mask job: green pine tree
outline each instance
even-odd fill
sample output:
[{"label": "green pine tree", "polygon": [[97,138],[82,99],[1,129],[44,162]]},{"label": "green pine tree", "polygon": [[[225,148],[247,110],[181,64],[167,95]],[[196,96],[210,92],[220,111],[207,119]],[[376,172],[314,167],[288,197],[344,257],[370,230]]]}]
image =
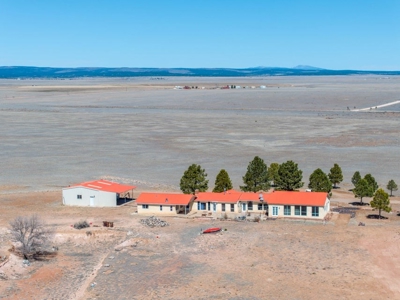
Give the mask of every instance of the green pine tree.
[{"label": "green pine tree", "polygon": [[309,182],[308,187],[313,190],[311,191],[318,192],[323,192],[330,193],[332,188],[332,182],[330,181],[328,177],[322,170],[318,168],[311,174],[309,178]]},{"label": "green pine tree", "polygon": [[333,167],[330,170],[330,172],[328,176],[330,181],[334,184],[334,188],[338,187],[336,185],[343,181],[343,176],[342,171],[339,165],[335,163]]},{"label": "green pine tree", "polygon": [[274,186],[275,184],[276,179],[278,176],[279,164],[277,163],[271,163],[269,168],[268,169],[267,174],[268,172],[268,177],[269,181],[273,183]]},{"label": "green pine tree", "polygon": [[364,177],[364,178],[368,183],[371,189],[370,188],[370,192],[368,196],[368,197],[372,197],[377,189],[378,189],[378,185],[374,177],[370,174],[366,174]]},{"label": "green pine tree", "polygon": [[208,180],[206,180],[207,174],[205,173],[205,169],[202,169],[200,165],[192,164],[184,173],[180,181],[180,187],[182,192],[186,194],[190,194],[196,192],[194,191],[199,190],[201,192],[207,191],[208,187]]},{"label": "green pine tree", "polygon": [[232,183],[230,177],[226,171],[227,170],[221,169],[217,176],[216,175],[215,186],[212,192],[223,192],[232,189]]},{"label": "green pine tree", "polygon": [[360,203],[363,204],[363,198],[366,197],[371,197],[369,196],[371,193],[371,187],[370,187],[368,182],[364,179],[360,179],[357,183],[357,184],[353,190],[353,194],[354,194],[356,198],[360,198]]},{"label": "green pine tree", "polygon": [[270,189],[270,185],[268,177],[267,166],[262,159],[255,155],[254,160],[249,163],[246,174],[243,177],[244,186],[239,186],[242,191],[256,192],[261,191],[267,191]]},{"label": "green pine tree", "polygon": [[387,185],[387,189],[390,191],[390,195],[391,197],[393,196],[392,192],[395,191],[399,190],[398,189],[398,187],[394,180],[393,179],[389,181]]},{"label": "green pine tree", "polygon": [[391,210],[389,196],[384,190],[380,188],[380,189],[377,190],[374,196],[372,201],[370,203],[371,207],[374,208],[379,209],[379,220],[381,217],[381,210],[385,211],[386,212],[390,212]]},{"label": "green pine tree", "polygon": [[287,161],[286,163],[282,163],[279,167],[278,174],[278,176],[275,183],[277,191],[278,190],[293,191],[298,189],[302,187],[304,183],[304,182],[300,181],[302,180],[302,171],[298,169],[298,165],[292,161]]},{"label": "green pine tree", "polygon": [[356,171],[353,176],[351,180],[351,182],[352,182],[355,187],[361,178],[360,172],[358,171]]}]

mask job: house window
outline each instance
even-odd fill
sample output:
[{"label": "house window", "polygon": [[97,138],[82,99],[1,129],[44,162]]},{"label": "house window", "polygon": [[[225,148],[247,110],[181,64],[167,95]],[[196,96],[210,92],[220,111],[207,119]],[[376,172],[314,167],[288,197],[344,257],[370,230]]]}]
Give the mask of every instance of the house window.
[{"label": "house window", "polygon": [[170,206],[170,211],[173,211],[173,206]]},{"label": "house window", "polygon": [[263,210],[267,211],[268,209],[268,205],[267,204],[263,204]]},{"label": "house window", "polygon": [[82,199],[82,195],[77,195],[77,199]]},{"label": "house window", "polygon": [[300,206],[295,206],[295,215],[298,216],[300,215]]},{"label": "house window", "polygon": [[211,209],[211,204],[212,203],[208,202],[208,211],[212,210]]},{"label": "house window", "polygon": [[148,205],[142,205],[142,209],[148,209]]},{"label": "house window", "polygon": [[258,210],[263,210],[263,204],[258,204]]},{"label": "house window", "polygon": [[301,206],[301,215],[303,216],[307,216],[307,206]]},{"label": "house window", "polygon": [[164,210],[163,209],[163,206],[161,204],[160,206],[160,211]]},{"label": "house window", "polygon": [[317,207],[313,206],[312,209],[312,216],[315,217],[319,217],[319,207]]},{"label": "house window", "polygon": [[230,211],[233,212],[234,212],[234,204],[230,204]]},{"label": "house window", "polygon": [[222,211],[225,212],[225,204],[222,204]]},{"label": "house window", "polygon": [[253,210],[253,203],[252,202],[248,202],[248,210]]},{"label": "house window", "polygon": [[291,215],[291,206],[287,205],[285,205],[284,208],[284,215],[289,216]]}]

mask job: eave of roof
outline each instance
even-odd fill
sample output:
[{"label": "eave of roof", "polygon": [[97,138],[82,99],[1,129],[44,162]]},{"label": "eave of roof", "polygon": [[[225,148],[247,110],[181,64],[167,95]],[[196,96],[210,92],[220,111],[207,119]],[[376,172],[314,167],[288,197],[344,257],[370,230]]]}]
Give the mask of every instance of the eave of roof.
[{"label": "eave of roof", "polygon": [[80,187],[96,190],[116,193],[123,193],[132,190],[136,188],[136,186],[126,185],[120,184],[115,182],[104,180],[97,180],[93,181],[85,182],[73,185],[64,189],[68,189]]},{"label": "eave of roof", "polygon": [[164,193],[141,193],[137,199],[137,201],[136,199],[137,204],[162,205],[188,205],[193,198],[194,196],[190,194],[186,194]]}]

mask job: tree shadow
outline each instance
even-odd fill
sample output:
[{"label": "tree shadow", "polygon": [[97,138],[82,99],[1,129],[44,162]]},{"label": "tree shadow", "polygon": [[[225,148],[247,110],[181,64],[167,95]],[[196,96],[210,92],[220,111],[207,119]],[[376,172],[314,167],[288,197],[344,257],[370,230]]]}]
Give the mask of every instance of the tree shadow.
[{"label": "tree shadow", "polygon": [[370,214],[366,216],[368,219],[387,219],[389,218],[384,216],[380,216],[377,214]]},{"label": "tree shadow", "polygon": [[348,203],[354,206],[368,206],[371,204],[364,202],[360,203],[362,202],[350,202],[352,203]]},{"label": "tree shadow", "polygon": [[335,188],[333,185],[332,189],[338,190],[336,189],[341,189],[340,186],[336,186]]}]

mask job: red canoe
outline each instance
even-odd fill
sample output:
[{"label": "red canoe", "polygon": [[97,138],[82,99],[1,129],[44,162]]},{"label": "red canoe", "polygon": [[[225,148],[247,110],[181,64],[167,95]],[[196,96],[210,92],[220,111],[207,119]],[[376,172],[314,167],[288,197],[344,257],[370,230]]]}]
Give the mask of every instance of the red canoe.
[{"label": "red canoe", "polygon": [[222,229],[217,227],[215,228],[210,228],[203,231],[203,234],[208,233],[214,233],[218,232],[222,230]]}]

